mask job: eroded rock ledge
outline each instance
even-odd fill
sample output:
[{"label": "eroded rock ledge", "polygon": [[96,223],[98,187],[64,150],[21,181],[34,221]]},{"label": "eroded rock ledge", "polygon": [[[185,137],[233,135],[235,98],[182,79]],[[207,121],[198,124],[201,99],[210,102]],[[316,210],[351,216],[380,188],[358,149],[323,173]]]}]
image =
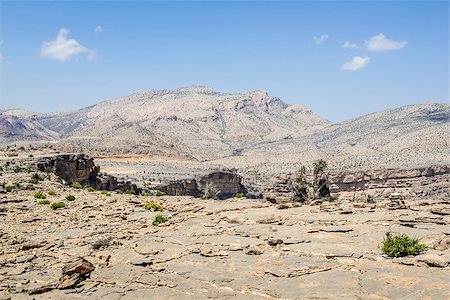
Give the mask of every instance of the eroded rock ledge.
[{"label": "eroded rock ledge", "polygon": [[140,193],[141,189],[131,182],[122,181],[111,175],[100,172],[100,166],[94,164],[94,159],[84,154],[64,154],[51,157],[40,158],[35,165],[41,171],[53,172],[69,184],[76,182],[93,187],[99,190],[103,190],[114,191],[119,190],[123,192],[133,191],[133,193]]},{"label": "eroded rock ledge", "polygon": [[[375,170],[352,172],[331,172],[329,177],[331,194],[339,196],[342,200],[363,198],[369,195],[379,198],[390,199],[393,195],[403,197],[417,197],[445,195],[450,192],[450,166],[435,166],[405,170],[399,169],[393,169]],[[266,189],[266,193],[285,195],[290,193],[291,178],[287,176],[279,176],[271,179],[272,185]]]}]

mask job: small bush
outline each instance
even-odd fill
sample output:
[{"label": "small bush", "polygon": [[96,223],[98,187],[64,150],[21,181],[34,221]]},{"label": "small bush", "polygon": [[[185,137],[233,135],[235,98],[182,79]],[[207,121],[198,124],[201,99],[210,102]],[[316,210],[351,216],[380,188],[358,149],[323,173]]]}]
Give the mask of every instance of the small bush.
[{"label": "small bush", "polygon": [[143,193],[143,196],[150,197],[148,196],[153,196],[151,194],[147,193]]},{"label": "small bush", "polygon": [[155,195],[158,196],[164,196],[165,194],[165,193],[161,191],[157,191]]},{"label": "small bush", "polygon": [[53,202],[52,204],[51,202],[50,208],[54,210],[61,208],[64,208],[65,207],[65,203],[63,202]]},{"label": "small bush", "polygon": [[37,191],[39,192],[35,193],[34,197],[38,199],[46,199],[46,195],[41,191]]},{"label": "small bush", "polygon": [[104,190],[102,191],[101,192],[102,195],[110,196],[112,195],[108,192]]},{"label": "small bush", "polygon": [[159,214],[157,215],[156,215],[152,223],[152,225],[157,226],[163,223],[167,222],[168,218],[160,214]]},{"label": "small bush", "polygon": [[73,188],[77,189],[81,189],[84,187],[78,182],[74,182],[72,185]]},{"label": "small bush", "polygon": [[37,204],[42,205],[46,205],[50,204],[50,201],[48,200],[39,200],[37,203]]},{"label": "small bush", "polygon": [[73,195],[70,194],[66,196],[65,199],[69,201],[73,201],[77,198]]},{"label": "small bush", "polygon": [[160,211],[161,213],[164,209],[162,205],[152,202],[148,202],[144,204],[144,208],[147,210],[156,211]]},{"label": "small bush", "polygon": [[136,192],[133,190],[131,189],[124,192],[126,194],[132,195],[136,195]]},{"label": "small bush", "polygon": [[31,178],[28,182],[32,184],[38,184],[39,182],[44,180],[44,177],[40,176],[38,173],[34,173]]},{"label": "small bush", "polygon": [[48,195],[55,196],[56,194],[57,193],[53,191],[49,191],[48,194]]},{"label": "small bush", "polygon": [[366,198],[367,203],[371,204],[375,203],[375,200],[373,196],[371,195],[367,195],[367,200]]},{"label": "small bush", "polygon": [[419,242],[419,239],[415,238],[412,238],[405,234],[394,234],[390,232],[387,232],[381,248],[382,252],[390,257],[401,257],[411,255],[417,255],[427,250],[427,246]]},{"label": "small bush", "polygon": [[12,191],[14,187],[11,185],[7,185],[5,188],[6,192],[11,192]]},{"label": "small bush", "polygon": [[244,198],[244,194],[242,193],[238,193],[234,196],[237,198]]},{"label": "small bush", "polygon": [[93,187],[90,187],[86,190],[89,192],[94,192],[97,190]]}]

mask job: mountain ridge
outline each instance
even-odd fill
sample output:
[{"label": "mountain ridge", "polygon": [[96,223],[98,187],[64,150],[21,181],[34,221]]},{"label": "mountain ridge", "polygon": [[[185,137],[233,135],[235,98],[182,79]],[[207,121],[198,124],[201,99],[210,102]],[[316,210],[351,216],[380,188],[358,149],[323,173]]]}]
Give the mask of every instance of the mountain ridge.
[{"label": "mountain ridge", "polygon": [[[310,155],[315,152],[327,155],[341,151],[372,153],[389,152],[389,145],[409,144],[411,148],[418,147],[426,148],[425,140],[441,149],[445,144],[441,143],[437,135],[446,135],[450,122],[450,105],[443,103],[413,104],[373,113],[338,123],[333,123],[320,117],[302,104],[288,104],[262,90],[240,93],[220,93],[207,86],[191,86],[168,90],[149,90],[106,101],[78,110],[38,114],[18,109],[0,111],[0,141],[7,143],[21,141],[58,140],[58,147],[64,151],[89,152],[100,155],[107,153],[176,156],[204,161],[239,155],[246,152],[260,155],[276,156],[281,153],[287,157],[294,153]],[[436,125],[434,132],[429,129]]]}]

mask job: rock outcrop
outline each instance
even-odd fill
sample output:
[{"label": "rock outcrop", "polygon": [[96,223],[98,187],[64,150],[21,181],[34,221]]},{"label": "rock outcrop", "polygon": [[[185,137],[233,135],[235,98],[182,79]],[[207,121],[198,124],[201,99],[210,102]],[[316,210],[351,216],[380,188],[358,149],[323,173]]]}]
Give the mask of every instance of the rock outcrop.
[{"label": "rock outcrop", "polygon": [[[365,198],[369,196],[384,199],[411,197],[436,196],[450,193],[450,166],[431,166],[426,168],[420,168],[405,170],[397,169],[375,170],[355,172],[332,172],[329,174],[330,188],[330,192],[341,199],[353,200]],[[266,188],[265,193],[266,194],[282,197],[289,197],[291,190],[291,179],[287,176],[279,176],[271,179],[271,185]],[[313,179],[307,178],[311,181]]]},{"label": "rock outcrop", "polygon": [[57,175],[63,179],[70,184],[75,183],[73,182],[87,183],[91,177],[96,175],[100,171],[100,167],[94,164],[94,159],[89,157],[84,154],[65,154],[52,157],[48,157],[40,159],[37,163],[37,168],[41,171],[53,171]]},{"label": "rock outcrop", "polygon": [[100,167],[94,164],[94,159],[84,154],[64,154],[51,157],[45,157],[38,160],[36,164],[37,167],[40,171],[53,172],[67,183],[71,184],[78,181],[80,184],[90,186],[100,190],[104,190],[113,191],[118,190],[124,192],[140,193],[141,189],[132,183],[119,180],[115,177],[104,173],[100,173]]},{"label": "rock outcrop", "polygon": [[427,168],[420,168],[407,170],[393,169],[368,171],[364,172],[344,173],[331,174],[330,179],[332,183],[330,188],[332,193],[340,195],[343,199],[363,197],[365,195],[371,195],[380,198],[391,198],[394,193],[404,197],[411,197],[434,196],[445,194],[450,192],[450,166],[431,166]]},{"label": "rock outcrop", "polygon": [[224,199],[232,197],[239,193],[245,194],[247,191],[241,182],[241,177],[236,173],[229,171],[218,171],[196,178],[197,179],[175,181],[163,186],[159,186],[158,189],[168,195],[181,196],[191,196],[198,197],[205,196],[212,191],[218,199]]}]

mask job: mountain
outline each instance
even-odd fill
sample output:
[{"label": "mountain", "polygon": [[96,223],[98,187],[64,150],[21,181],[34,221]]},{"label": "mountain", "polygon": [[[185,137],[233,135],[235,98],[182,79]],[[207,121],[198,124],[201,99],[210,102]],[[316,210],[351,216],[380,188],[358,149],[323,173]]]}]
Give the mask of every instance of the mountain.
[{"label": "mountain", "polygon": [[58,141],[56,146],[60,151],[85,152],[98,155],[126,154],[159,155],[209,161],[239,168],[258,165],[276,172],[295,169],[299,163],[308,163],[319,158],[327,159],[333,169],[362,169],[382,167],[428,166],[435,163],[450,164],[450,149],[448,139],[450,135],[450,105],[434,103],[410,105],[378,112],[340,123],[329,123],[301,104],[289,105],[263,91],[232,94],[215,92],[212,88],[201,86],[192,86],[171,90],[151,90],[116,99],[75,111],[39,114],[20,110],[0,110],[0,141],[4,143],[22,141]]},{"label": "mountain", "polygon": [[36,119],[36,114],[20,109],[11,109],[9,110],[0,110],[0,142],[3,144],[20,141],[30,141],[53,140],[59,139],[59,134],[47,128]]},{"label": "mountain", "polygon": [[[106,101],[81,110],[70,112],[32,115],[33,122],[48,131],[52,135],[42,135],[42,139],[61,138],[60,146],[65,149],[75,151],[84,150],[100,153],[131,153],[177,155],[203,160],[218,158],[239,153],[241,149],[255,144],[308,135],[331,124],[302,105],[288,105],[278,98],[269,96],[266,92],[262,91],[235,94],[219,93],[208,87],[200,86],[193,86],[172,90],[154,90],[138,93],[111,101]],[[27,115],[26,120],[32,120]],[[2,137],[7,140],[7,136]]]},{"label": "mountain", "polygon": [[[374,169],[390,167],[397,168],[424,166],[435,164],[450,164],[450,104],[431,103],[429,104],[416,104],[374,113],[344,122],[330,125],[310,135],[283,140],[268,144],[260,144],[245,150],[237,165],[256,165],[265,162],[268,169],[263,172],[270,173],[270,163],[276,164],[277,169],[284,165],[286,170],[296,169],[292,166],[301,163],[308,163],[316,159],[323,158],[330,162],[331,167],[337,169]],[[227,163],[219,159],[219,163]]]}]

